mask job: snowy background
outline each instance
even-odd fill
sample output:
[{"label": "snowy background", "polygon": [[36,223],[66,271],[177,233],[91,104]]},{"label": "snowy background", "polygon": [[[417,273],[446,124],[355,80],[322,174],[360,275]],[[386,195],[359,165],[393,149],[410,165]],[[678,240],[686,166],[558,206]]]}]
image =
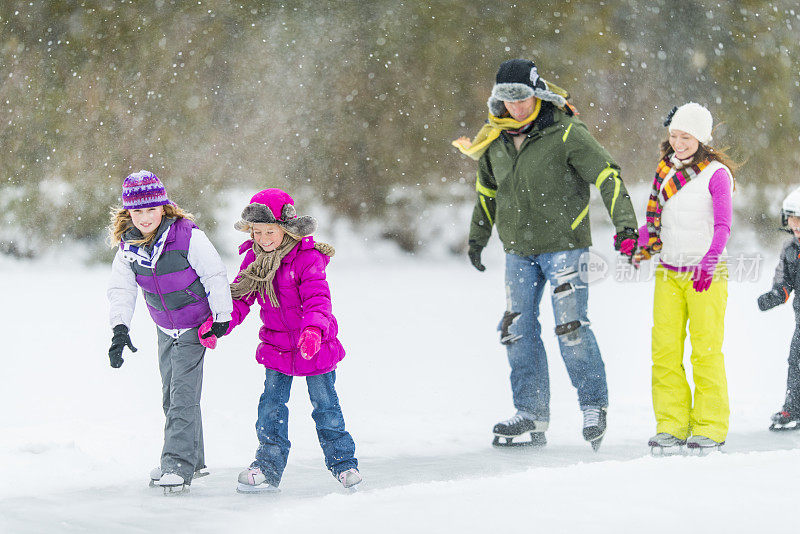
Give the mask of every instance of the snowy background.
[{"label": "snowy background", "polygon": [[[800,469],[800,435],[768,433],[769,416],[782,405],[793,313],[789,306],[760,314],[754,298],[769,287],[781,240],[775,229],[781,199],[793,188],[800,157],[800,14],[795,1],[525,0],[508,5],[477,0],[339,2],[170,2],[6,0],[0,4],[0,320],[5,336],[0,361],[0,532],[481,532],[526,528],[549,532],[796,531],[792,518]],[[738,160],[735,225],[729,251],[744,272],[730,280],[725,349],[732,413],[726,455],[651,459],[645,441],[655,432],[650,393],[650,333],[653,280],[623,281],[611,249],[611,230],[595,191],[592,206],[595,253],[609,261],[609,276],[591,287],[590,316],[605,360],[610,390],[609,431],[597,455],[582,439],[577,399],[559,357],[548,299],[542,305],[544,341],[551,359],[552,419],[545,450],[502,451],[491,448],[491,426],[513,414],[506,357],[494,329],[504,310],[503,257],[495,237],[485,253],[486,273],[475,272],[464,256],[476,165],[450,147],[450,139],[474,133],[485,119],[485,104],[499,62],[516,57],[534,58],[543,77],[567,89],[589,128],[619,163],[641,220],[667,110],[691,99],[707,104],[716,118],[715,140]],[[209,476],[194,482],[190,495],[168,499],[147,486],[149,470],[159,462],[163,424],[154,327],[140,299],[131,334],[138,351],[118,370],[109,367],[106,284],[112,251],[102,243],[109,205],[118,203],[123,176],[146,167],[163,178],[171,198],[193,213],[223,254],[232,277],[239,263],[233,254],[242,237],[230,225],[255,190],[280,186],[298,199],[298,211],[320,218],[320,237],[338,247],[328,273],[347,357],[339,367],[337,387],[365,480],[359,493],[347,494],[325,470],[302,381],[296,381],[290,403],[292,451],[279,495],[242,496],[235,493],[236,474],[251,462],[256,445],[254,424],[264,371],[253,359],[258,321],[253,317],[206,356],[203,407]]]},{"label": "snowy background", "polygon": [[198,2],[105,0],[55,2],[44,0],[3,0],[0,11],[0,254],[31,256],[76,238],[104,260],[111,258],[101,243],[109,205],[119,204],[120,184],[127,174],[146,168],[162,178],[173,200],[196,215],[209,234],[230,224],[214,216],[218,195],[232,188],[283,187],[305,206],[313,200],[331,208],[333,214],[395,241],[405,251],[419,252],[432,247],[464,252],[467,230],[441,236],[430,231],[430,221],[442,217],[442,207],[470,205],[474,196],[475,163],[449,145],[458,136],[474,136],[486,119],[486,103],[500,62],[518,57],[535,59],[541,77],[566,89],[591,132],[621,166],[625,184],[650,183],[665,129],[661,124],[671,107],[693,100],[708,106],[714,117],[714,146],[743,164],[736,177],[748,201],[736,204],[737,216],[766,232],[777,220],[776,202],[788,193],[800,162],[800,12],[796,0],[613,0],[609,1],[525,0],[507,3],[478,0],[373,0],[366,2],[203,0]]},{"label": "snowy background", "polygon": [[[610,229],[596,224],[594,252],[610,261],[610,277],[591,285],[590,316],[606,363],[610,392],[609,430],[597,455],[582,439],[577,398],[559,358],[549,301],[543,300],[542,322],[552,381],[552,419],[546,449],[503,451],[490,447],[492,424],[512,415],[507,361],[494,329],[504,309],[502,255],[494,239],[486,253],[487,272],[478,274],[464,258],[407,256],[388,243],[365,243],[353,232],[319,233],[339,249],[327,273],[347,355],[337,371],[337,387],[365,480],[357,494],[347,494],[325,469],[302,380],[295,381],[290,404],[291,452],[279,495],[235,494],[236,476],[252,459],[256,445],[254,426],[257,402],[263,387],[263,369],[253,359],[258,322],[253,317],[206,356],[202,405],[209,476],[195,481],[188,496],[166,497],[148,486],[148,471],[158,463],[163,427],[155,329],[140,299],[131,332],[138,353],[126,353],[123,367],[112,370],[106,358],[110,340],[105,293],[108,265],[90,266],[57,255],[37,261],[0,261],[0,322],[7,333],[1,357],[0,410],[0,532],[485,532],[490,529],[530,528],[546,532],[714,531],[733,532],[793,532],[792,511],[800,468],[800,435],[768,433],[769,415],[781,407],[793,313],[788,305],[767,313],[758,312],[754,298],[768,288],[778,250],[764,251],[760,280],[730,281],[725,348],[732,413],[726,453],[704,457],[651,458],[645,440],[655,432],[650,393],[650,333],[653,280],[619,281],[610,245]],[[231,252],[242,235],[230,230],[217,248]],[[239,263],[228,255],[229,275]]]}]

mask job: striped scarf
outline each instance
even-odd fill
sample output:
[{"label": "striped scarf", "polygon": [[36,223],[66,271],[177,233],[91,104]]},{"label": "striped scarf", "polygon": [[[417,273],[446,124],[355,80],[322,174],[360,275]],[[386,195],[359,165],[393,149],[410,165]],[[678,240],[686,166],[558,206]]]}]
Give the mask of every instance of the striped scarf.
[{"label": "striped scarf", "polygon": [[658,163],[652,187],[651,194],[647,203],[646,214],[647,231],[649,236],[647,246],[642,248],[639,254],[640,259],[648,259],[661,250],[662,244],[660,237],[661,223],[661,214],[664,204],[700,173],[711,161],[706,160],[690,167],[685,167],[682,161],[673,154],[665,157]]}]

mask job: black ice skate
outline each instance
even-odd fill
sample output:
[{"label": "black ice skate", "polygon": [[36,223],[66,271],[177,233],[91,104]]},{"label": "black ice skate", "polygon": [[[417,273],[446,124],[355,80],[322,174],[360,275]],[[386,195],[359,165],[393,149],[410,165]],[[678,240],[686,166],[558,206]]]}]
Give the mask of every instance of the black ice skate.
[{"label": "black ice skate", "polygon": [[800,429],[800,418],[790,414],[790,412],[783,410],[772,415],[771,419],[772,423],[768,430],[777,432],[797,430]]},{"label": "black ice skate", "polygon": [[[496,424],[493,429],[494,437],[492,445],[496,447],[541,447],[546,445],[545,432],[550,424],[546,421],[537,421],[519,413],[509,419]],[[530,441],[514,441],[514,439],[529,433],[530,435]]]},{"label": "black ice skate", "polygon": [[597,452],[604,436],[606,432],[607,422],[607,408],[589,407],[583,410],[583,436],[586,441],[590,442],[594,451]]}]

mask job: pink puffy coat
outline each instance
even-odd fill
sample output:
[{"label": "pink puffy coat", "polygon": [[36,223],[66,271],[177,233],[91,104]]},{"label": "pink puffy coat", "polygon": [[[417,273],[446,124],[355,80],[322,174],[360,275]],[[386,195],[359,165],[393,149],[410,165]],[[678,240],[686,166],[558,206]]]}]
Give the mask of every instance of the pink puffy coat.
[{"label": "pink puffy coat", "polygon": [[[326,279],[325,268],[331,259],[315,249],[313,238],[309,236],[302,239],[297,246],[285,256],[274,277],[273,284],[280,307],[274,308],[265,294],[251,295],[233,300],[233,312],[229,332],[243,321],[256,299],[261,307],[260,316],[263,324],[259,332],[260,343],[256,351],[256,360],[268,368],[288,375],[303,376],[323,374],[334,370],[338,362],[344,358],[345,352],[337,337],[338,326],[332,311],[330,292]],[[303,329],[316,326],[321,332],[322,336],[320,351],[308,360],[303,358],[298,347],[298,341]],[[252,240],[247,240],[239,249],[240,254],[247,252],[240,268],[240,272],[256,259],[252,247]]]}]

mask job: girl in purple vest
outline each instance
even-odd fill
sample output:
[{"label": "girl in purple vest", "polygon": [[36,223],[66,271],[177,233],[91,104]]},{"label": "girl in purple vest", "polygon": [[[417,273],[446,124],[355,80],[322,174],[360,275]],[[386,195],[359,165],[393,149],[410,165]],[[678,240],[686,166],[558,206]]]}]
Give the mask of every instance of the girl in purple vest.
[{"label": "girl in purple vest", "polygon": [[114,331],[109,355],[111,366],[118,369],[123,363],[122,353],[125,346],[136,352],[128,333],[140,287],[151,316],[157,327],[159,363],[162,380],[163,404],[166,421],[160,466],[151,471],[151,486],[162,486],[167,491],[181,490],[190,484],[196,472],[205,467],[200,404],[203,359],[206,347],[201,344],[197,328],[210,317],[212,321],[211,333],[223,336],[231,319],[232,301],[225,267],[219,255],[207,237],[194,223],[191,216],[169,200],[164,187],[156,175],[144,170],[127,176],[123,184],[123,207],[113,211],[109,231],[112,242],[118,246],[107,293],[110,303],[110,323]]},{"label": "girl in purple vest", "polygon": [[242,218],[234,228],[250,233],[250,238],[238,250],[245,255],[240,271],[231,287],[234,305],[231,329],[242,322],[255,302],[259,303],[262,323],[255,359],[266,367],[265,389],[259,400],[256,428],[259,443],[253,463],[238,476],[238,492],[248,493],[277,491],[291,446],[288,437],[288,402],[293,376],[305,376],[313,409],[312,414],[327,468],[346,489],[361,482],[353,439],[347,431],[335,387],[335,368],[346,353],[337,338],[338,328],[332,309],[325,269],[335,251],[331,245],[315,242],[311,235],[317,228],[316,220],[310,216],[297,217],[292,198],[280,189],[267,189],[256,194],[242,213]]}]

